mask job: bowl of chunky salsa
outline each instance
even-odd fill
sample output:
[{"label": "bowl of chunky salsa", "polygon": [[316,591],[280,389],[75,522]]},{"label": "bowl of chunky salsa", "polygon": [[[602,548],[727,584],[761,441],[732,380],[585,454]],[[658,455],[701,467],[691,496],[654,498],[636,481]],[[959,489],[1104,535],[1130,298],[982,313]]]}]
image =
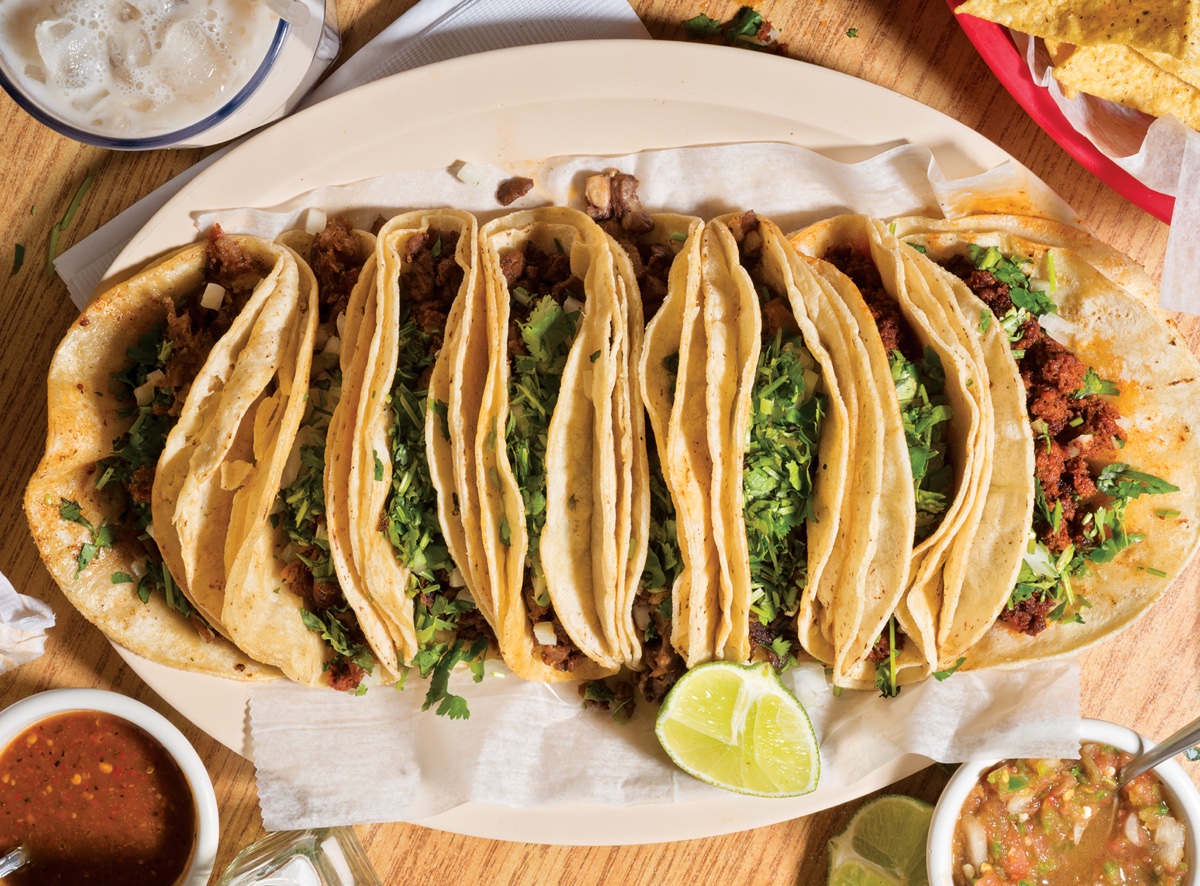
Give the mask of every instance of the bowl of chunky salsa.
[{"label": "bowl of chunky salsa", "polygon": [[99,690],[67,689],[45,692],[23,700],[0,712],[0,856],[22,845],[30,861],[24,868],[4,879],[5,886],[53,886],[83,882],[110,883],[126,886],[199,886],[208,882],[216,856],[219,826],[214,790],[204,765],[184,735],[154,710],[126,696]]},{"label": "bowl of chunky salsa", "polygon": [[927,859],[931,886],[1057,886],[1063,884],[1126,884],[1130,886],[1198,886],[1196,828],[1200,823],[1200,793],[1178,763],[1167,762],[1115,791],[1115,776],[1123,764],[1152,744],[1135,732],[1105,721],[1083,720],[1080,751],[1076,759],[1017,759],[965,763],[950,781],[938,803],[930,830]]}]

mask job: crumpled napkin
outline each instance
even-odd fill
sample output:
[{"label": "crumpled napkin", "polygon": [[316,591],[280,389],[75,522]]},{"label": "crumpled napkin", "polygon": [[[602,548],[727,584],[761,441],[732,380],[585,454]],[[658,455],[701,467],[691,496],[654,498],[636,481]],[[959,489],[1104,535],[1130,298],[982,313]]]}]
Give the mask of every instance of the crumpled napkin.
[{"label": "crumpled napkin", "polygon": [[41,656],[44,652],[46,633],[55,623],[55,617],[49,605],[35,598],[18,593],[8,579],[0,572],[0,673],[10,671]]},{"label": "crumpled napkin", "polygon": [[[300,107],[308,107],[351,88],[400,72],[446,59],[514,46],[593,39],[646,39],[650,36],[626,0],[421,0],[332,73]],[[73,302],[81,309],[92,299],[107,270],[132,236],[180,189],[240,141],[218,150],[137,202],[55,259],[55,268],[66,284]]]},{"label": "crumpled napkin", "polygon": [[1159,302],[1164,309],[1200,316],[1200,293],[1194,285],[1196,271],[1200,269],[1200,134],[1171,116],[1157,119],[1147,125],[1144,115],[1083,93],[1068,99],[1052,73],[1049,56],[1041,40],[1010,30],[1015,45],[1025,58],[1035,83],[1047,89],[1066,118],[1078,132],[1088,137],[1099,151],[1147,187],[1176,198],[1164,260]]}]

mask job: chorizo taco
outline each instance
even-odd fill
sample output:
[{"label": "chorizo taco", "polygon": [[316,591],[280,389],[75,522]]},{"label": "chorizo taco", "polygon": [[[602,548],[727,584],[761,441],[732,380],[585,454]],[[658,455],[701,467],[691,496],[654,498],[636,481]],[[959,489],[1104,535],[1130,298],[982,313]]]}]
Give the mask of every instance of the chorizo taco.
[{"label": "chorizo taco", "polygon": [[[49,423],[46,452],[26,491],[26,514],[45,563],[71,603],[118,644],[152,660],[190,670],[236,678],[279,676],[275,669],[262,665],[216,634],[223,629],[214,594],[192,596],[182,547],[170,513],[154,509],[163,485],[179,490],[192,452],[199,463],[213,454],[195,438],[168,463],[166,444],[179,425],[202,411],[213,422],[228,423],[251,406],[254,396],[244,396],[242,376],[231,371],[236,360],[271,375],[283,361],[278,344],[254,333],[298,311],[299,271],[292,253],[258,238],[225,235],[214,226],[206,243],[190,246],[149,267],[98,297],[71,327],[55,355],[49,376]],[[250,483],[266,467],[239,438],[241,462],[216,469],[227,521],[235,488]],[[216,557],[225,554],[225,536],[216,539]]]},{"label": "chorizo taco", "polygon": [[[940,626],[943,666],[963,660],[963,668],[1003,666],[1075,652],[1127,626],[1152,605],[1192,556],[1200,539],[1200,444],[1196,437],[1200,366],[1163,314],[1144,299],[1154,290],[1136,269],[1080,232],[1036,218],[980,217],[948,221],[905,219],[896,221],[896,236],[913,248],[929,279],[949,288],[974,329],[1003,335],[1009,361],[1018,373],[1024,394],[1009,407],[1008,425],[1022,420],[1033,437],[1033,456],[1029,462],[996,460],[996,475],[1025,470],[1034,506],[1021,528],[1026,537],[1013,576],[990,572],[969,576],[951,622]],[[1000,512],[996,524],[980,523],[979,536],[998,531],[1014,515]]]},{"label": "chorizo taco", "polygon": [[982,351],[959,313],[948,307],[942,288],[931,289],[920,273],[909,269],[898,244],[881,223],[865,216],[841,216],[818,223],[790,237],[799,250],[818,259],[814,264],[852,315],[870,361],[862,377],[878,390],[886,434],[901,441],[900,473],[905,475],[915,513],[906,584],[891,591],[891,607],[877,627],[866,661],[858,664],[855,684],[862,688],[873,685],[886,695],[894,694],[900,685],[924,678],[938,663],[936,621],[945,598],[956,598],[962,578],[961,566],[982,511],[982,495],[991,470],[992,429],[990,393]]},{"label": "chorizo taco", "polygon": [[362,578],[365,594],[383,618],[392,640],[389,668],[415,667],[422,677],[432,677],[424,705],[455,718],[467,715],[465,701],[446,690],[449,673],[462,662],[481,680],[483,661],[495,642],[495,596],[478,526],[472,432],[478,419],[486,361],[485,338],[479,327],[483,295],[475,218],[457,209],[407,212],[390,220],[379,230],[375,276],[375,313],[360,324],[353,364],[357,400],[343,399],[346,410],[339,432],[353,438],[346,491],[351,560]]},{"label": "chorizo taco", "polygon": [[630,381],[620,376],[619,357],[628,334],[616,305],[613,258],[609,241],[597,224],[578,210],[558,207],[514,213],[490,222],[481,229],[481,249],[486,291],[485,324],[489,362],[476,438],[477,480],[488,569],[497,588],[498,631],[505,662],[520,676],[541,681],[592,680],[614,673],[624,661],[622,637],[616,631],[618,607],[628,585],[626,568],[617,551],[629,552],[630,532],[618,528],[617,452],[628,429],[615,409],[614,388]]}]

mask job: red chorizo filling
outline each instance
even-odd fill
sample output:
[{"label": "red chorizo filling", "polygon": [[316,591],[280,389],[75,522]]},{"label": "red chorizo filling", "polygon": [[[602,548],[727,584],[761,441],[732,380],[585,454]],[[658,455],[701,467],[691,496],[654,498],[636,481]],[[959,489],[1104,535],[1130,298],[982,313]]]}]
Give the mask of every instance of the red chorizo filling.
[{"label": "red chorizo filling", "polygon": [[1032,270],[1029,259],[1003,256],[997,249],[969,245],[969,256],[956,256],[946,264],[991,310],[980,315],[980,331],[998,321],[1008,338],[1025,387],[1027,414],[1035,435],[1035,507],[1031,540],[1017,583],[1000,620],[1012,629],[1030,635],[1038,634],[1052,622],[1081,622],[1089,602],[1075,591],[1071,579],[1087,574],[1090,564],[1108,562],[1126,548],[1143,540],[1144,535],[1126,531],[1124,516],[1127,503],[1141,495],[1174,492],[1178,487],[1112,459],[1127,441],[1116,404],[1110,399],[1120,390],[1046,333],[1037,318],[1057,311],[1053,298],[1053,254],[1048,255],[1049,281],[1035,282],[1026,269]]}]

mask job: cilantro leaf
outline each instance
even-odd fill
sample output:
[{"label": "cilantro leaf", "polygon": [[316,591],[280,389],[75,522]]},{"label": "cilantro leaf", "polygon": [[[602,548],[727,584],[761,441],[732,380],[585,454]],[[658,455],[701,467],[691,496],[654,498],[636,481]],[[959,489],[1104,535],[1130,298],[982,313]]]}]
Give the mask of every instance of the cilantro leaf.
[{"label": "cilantro leaf", "polygon": [[721,29],[721,23],[705,15],[701,14],[682,22],[686,35],[691,39],[705,39],[716,35]]},{"label": "cilantro leaf", "polygon": [[933,673],[934,678],[940,682],[946,680],[951,676],[965,663],[966,659],[965,657],[959,657],[953,665],[943,670],[938,670]]},{"label": "cilantro leaf", "polygon": [[1127,464],[1115,463],[1104,467],[1096,481],[1097,488],[1105,494],[1114,498],[1129,500],[1137,498],[1143,494],[1164,494],[1178,491],[1179,487],[1153,475],[1134,470]]}]

